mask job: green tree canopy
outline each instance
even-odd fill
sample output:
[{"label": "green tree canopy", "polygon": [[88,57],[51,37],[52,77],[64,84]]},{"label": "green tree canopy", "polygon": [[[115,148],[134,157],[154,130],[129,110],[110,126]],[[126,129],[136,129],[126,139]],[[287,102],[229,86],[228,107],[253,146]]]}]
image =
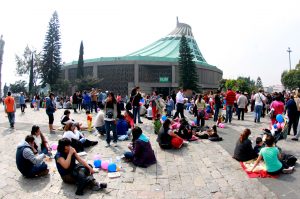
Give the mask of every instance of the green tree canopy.
[{"label": "green tree canopy", "polygon": [[84,61],[83,57],[84,53],[83,41],[81,41],[79,53],[78,65],[77,72],[77,79],[80,79],[84,77]]},{"label": "green tree canopy", "polygon": [[291,90],[298,88],[300,88],[300,69],[293,69],[295,70],[285,71],[283,72],[281,76],[281,81],[285,88],[287,88]]},{"label": "green tree canopy", "polygon": [[13,93],[19,93],[21,92],[26,93],[26,81],[22,80],[18,80],[20,81],[16,81],[14,84],[10,84],[10,91]]},{"label": "green tree canopy", "polygon": [[194,61],[193,62],[194,57],[187,41],[186,37],[183,35],[181,38],[180,42],[179,53],[179,57],[178,61],[179,65],[180,78],[179,85],[184,89],[190,89],[197,92],[199,89],[198,81],[199,82],[197,73],[196,69],[196,65]]}]

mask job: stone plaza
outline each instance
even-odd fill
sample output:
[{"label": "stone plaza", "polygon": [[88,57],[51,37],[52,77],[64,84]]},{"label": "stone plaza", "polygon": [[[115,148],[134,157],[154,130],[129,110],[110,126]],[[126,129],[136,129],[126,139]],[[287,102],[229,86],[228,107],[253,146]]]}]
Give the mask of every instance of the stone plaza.
[{"label": "stone plaza", "polygon": [[[17,144],[29,134],[33,124],[38,124],[50,143],[55,143],[62,137],[63,131],[58,131],[54,134],[49,134],[48,125],[48,119],[44,109],[37,111],[27,108],[23,115],[18,108],[16,115],[16,122],[15,129],[9,129],[8,120],[1,104],[0,113],[0,151],[1,155],[0,164],[0,198],[56,198],[125,198],[129,199],[140,198],[248,198],[300,198],[298,163],[294,173],[289,175],[282,175],[277,179],[260,179],[248,178],[238,162],[232,158],[233,149],[240,132],[245,128],[250,128],[252,132],[251,140],[260,134],[263,127],[268,127],[268,118],[264,118],[260,124],[253,123],[252,113],[247,113],[244,121],[233,120],[232,124],[226,125],[224,129],[219,129],[219,134],[224,140],[218,143],[202,140],[191,142],[180,150],[161,150],[156,141],[152,121],[142,117],[144,124],[140,125],[144,132],[149,137],[157,159],[157,164],[147,168],[139,168],[130,163],[122,162],[121,178],[109,179],[106,172],[101,170],[94,175],[97,180],[108,183],[108,189],[97,192],[86,190],[84,196],[75,196],[75,185],[68,185],[62,182],[53,159],[47,162],[50,169],[49,175],[40,178],[30,179],[24,178],[17,169],[15,159]],[[91,140],[98,140],[99,144],[86,150],[88,155],[82,157],[92,164],[94,155],[99,154],[103,160],[110,160],[122,155],[127,150],[128,141],[118,142],[118,147],[105,148],[105,138],[85,131],[86,136]],[[291,141],[289,136],[287,140],[279,141],[278,146],[300,158],[299,143]],[[71,113],[71,118],[86,125],[86,116],[84,112],[77,114]],[[60,127],[60,119],[63,114],[63,110],[56,110],[54,123],[55,127]],[[213,125],[212,121],[208,120],[205,125]],[[192,119],[187,111],[185,115]]]}]

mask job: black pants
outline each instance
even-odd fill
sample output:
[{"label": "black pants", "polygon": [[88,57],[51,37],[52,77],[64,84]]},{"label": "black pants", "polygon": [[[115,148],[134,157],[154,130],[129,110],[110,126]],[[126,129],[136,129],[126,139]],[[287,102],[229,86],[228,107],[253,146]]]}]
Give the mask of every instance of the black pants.
[{"label": "black pants", "polygon": [[238,120],[240,120],[240,114],[241,116],[241,120],[244,120],[244,113],[245,109],[243,108],[238,108]]},{"label": "black pants", "polygon": [[92,101],[91,104],[91,114],[93,112],[93,108],[94,108],[96,113],[97,113],[97,102],[96,101]]},{"label": "black pants", "polygon": [[176,107],[177,105],[177,109],[176,112],[173,118],[174,119],[176,119],[179,115],[180,112],[181,118],[182,118],[186,117],[184,115],[184,104],[180,103],[177,103]]},{"label": "black pants", "polygon": [[22,112],[26,111],[25,110],[26,104],[22,104],[20,105],[21,111]]},{"label": "black pants", "polygon": [[289,117],[288,128],[288,133],[289,135],[292,127],[293,127],[294,135],[298,134],[297,133],[297,129],[298,121],[299,120],[297,116],[298,115],[293,115],[295,116]]},{"label": "black pants", "polygon": [[200,121],[201,121],[201,126],[202,128],[205,124],[205,119],[203,113],[199,112],[198,111],[197,120],[197,126],[199,126],[200,125]]}]

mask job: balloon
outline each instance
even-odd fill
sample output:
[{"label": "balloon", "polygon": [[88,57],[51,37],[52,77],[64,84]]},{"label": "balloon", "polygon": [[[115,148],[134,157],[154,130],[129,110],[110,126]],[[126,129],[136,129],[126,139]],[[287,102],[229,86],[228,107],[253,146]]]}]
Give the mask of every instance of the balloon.
[{"label": "balloon", "polygon": [[191,126],[195,126],[195,122],[193,120],[191,123]]},{"label": "balloon", "polygon": [[110,163],[108,166],[108,172],[116,172],[117,171],[117,167],[115,163]]},{"label": "balloon", "polygon": [[108,161],[105,161],[101,162],[101,167],[103,170],[107,170],[108,168],[109,162]]},{"label": "balloon", "polygon": [[57,150],[58,145],[54,143],[51,145],[51,149],[53,150]]},{"label": "balloon", "polygon": [[273,125],[274,129],[277,129],[278,128],[277,124],[275,124]]},{"label": "balloon", "polygon": [[94,156],[93,160],[100,160],[101,158],[99,154],[98,154]]},{"label": "balloon", "polygon": [[180,127],[180,123],[177,123],[177,127],[179,130]]},{"label": "balloon", "polygon": [[281,128],[283,129],[285,125],[284,123],[285,122],[281,123]]},{"label": "balloon", "polygon": [[223,123],[221,123],[221,128],[225,128],[225,124]]},{"label": "balloon", "polygon": [[94,164],[95,168],[100,168],[101,166],[101,160],[94,160]]},{"label": "balloon", "polygon": [[197,123],[197,119],[194,119],[194,123],[196,124]]},{"label": "balloon", "polygon": [[167,118],[167,116],[163,115],[161,119],[162,119],[163,123]]},{"label": "balloon", "polygon": [[279,114],[276,116],[276,120],[280,123],[284,122],[284,119],[282,115],[280,114]]}]

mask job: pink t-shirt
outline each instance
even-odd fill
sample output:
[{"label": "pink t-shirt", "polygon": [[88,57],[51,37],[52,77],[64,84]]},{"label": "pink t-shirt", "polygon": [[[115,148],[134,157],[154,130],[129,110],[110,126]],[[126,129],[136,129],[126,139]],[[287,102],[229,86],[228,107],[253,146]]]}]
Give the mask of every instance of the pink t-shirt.
[{"label": "pink t-shirt", "polygon": [[278,114],[282,114],[284,111],[284,106],[283,102],[279,101],[276,101],[276,100],[272,102],[270,106],[270,109],[272,109],[273,107],[274,111],[274,115],[276,116]]}]

